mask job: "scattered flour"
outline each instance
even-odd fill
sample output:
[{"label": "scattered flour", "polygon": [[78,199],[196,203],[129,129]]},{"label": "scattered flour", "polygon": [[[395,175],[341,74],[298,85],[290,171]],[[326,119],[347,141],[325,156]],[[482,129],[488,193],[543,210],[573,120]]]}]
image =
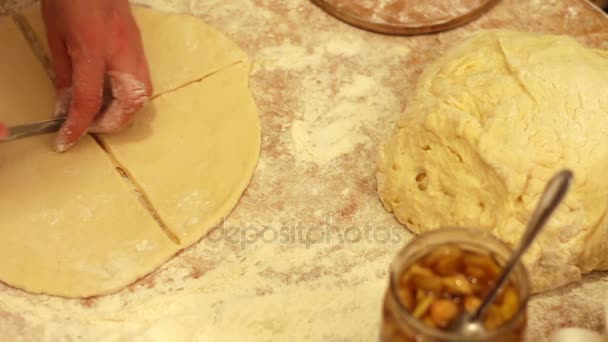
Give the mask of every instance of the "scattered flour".
[{"label": "scattered flour", "polygon": [[200,206],[202,202],[200,191],[196,190],[184,196],[181,200],[177,205],[177,208],[181,208],[196,207]]},{"label": "scattered flour", "polygon": [[280,46],[268,47],[261,51],[256,58],[254,67],[268,70],[285,69],[295,69],[315,66],[321,63],[322,57],[322,51],[319,47],[313,52],[308,51],[303,47],[294,45],[290,43],[286,43]]},{"label": "scattered flour", "polygon": [[188,226],[190,226],[198,224],[200,221],[198,217],[192,217],[187,220],[185,225]]},{"label": "scattered flour", "polygon": [[[388,114],[385,109],[390,106],[395,106],[398,101],[397,97],[388,89],[383,87],[377,79],[361,74],[346,73],[342,75],[314,75],[305,77],[300,110],[298,112],[299,118],[293,121],[291,131],[296,155],[300,160],[317,163],[323,165],[342,155],[354,151],[358,145],[370,143],[370,139],[365,133],[365,126],[373,125]],[[342,77],[345,79],[339,84],[336,95],[332,94],[332,88],[330,84],[335,81],[334,77]]]},{"label": "scattered flour", "polygon": [[341,39],[332,39],[325,45],[325,49],[327,53],[333,55],[354,56],[358,54],[363,47],[363,41],[360,37],[347,40]]},{"label": "scattered flour", "polygon": [[61,221],[63,217],[63,213],[59,211],[55,210],[45,210],[36,212],[31,215],[31,221],[35,223],[47,224],[50,226],[54,226]]},{"label": "scattered flour", "polygon": [[140,252],[143,251],[150,249],[151,249],[149,245],[150,245],[150,242],[147,240],[142,240],[136,244],[135,249]]}]

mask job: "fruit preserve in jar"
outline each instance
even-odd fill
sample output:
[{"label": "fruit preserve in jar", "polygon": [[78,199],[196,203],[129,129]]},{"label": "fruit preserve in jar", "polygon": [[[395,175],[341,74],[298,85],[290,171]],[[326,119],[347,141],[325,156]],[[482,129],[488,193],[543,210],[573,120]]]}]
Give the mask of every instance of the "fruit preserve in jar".
[{"label": "fruit preserve in jar", "polygon": [[521,263],[517,264],[508,281],[482,319],[485,331],[476,336],[463,336],[449,330],[450,324],[464,313],[473,313],[492,288],[499,276],[503,266],[511,254],[510,248],[489,233],[475,229],[461,228],[445,228],[423,234],[415,238],[399,252],[391,264],[389,285],[385,295],[382,317],[381,340],[385,342],[400,341],[506,341],[522,341],[526,325],[526,311],[530,288],[528,274]]}]

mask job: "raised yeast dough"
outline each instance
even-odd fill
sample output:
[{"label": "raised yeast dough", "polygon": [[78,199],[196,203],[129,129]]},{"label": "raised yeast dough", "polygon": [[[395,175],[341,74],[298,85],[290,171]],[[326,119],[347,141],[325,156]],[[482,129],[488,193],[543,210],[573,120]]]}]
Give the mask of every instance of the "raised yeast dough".
[{"label": "raised yeast dough", "polygon": [[[70,152],[62,154],[52,152],[52,135],[21,140],[0,146],[0,207],[3,223],[0,230],[4,237],[0,242],[0,280],[28,291],[70,297],[83,297],[108,293],[120,289],[153,270],[179,250],[194,243],[235,206],[251,177],[259,155],[260,131],[257,110],[248,90],[249,63],[245,55],[235,44],[196,18],[166,14],[143,8],[134,8],[141,29],[153,79],[158,96],[140,113],[133,127],[118,135],[100,137],[112,154],[105,152],[88,136]],[[1,20],[0,44],[7,53],[0,65],[0,102],[3,108],[0,119],[10,124],[46,119],[53,110],[54,92],[50,82],[16,27],[8,18]],[[132,185],[115,172],[116,165],[125,170],[142,189],[165,226],[178,240],[173,242],[147,209]],[[36,7],[24,13],[40,42],[45,42],[39,11]],[[38,101],[30,101],[32,92]],[[6,85],[5,80],[18,80]]]},{"label": "raised yeast dough", "polygon": [[393,136],[380,146],[378,162],[378,190],[385,207],[394,213],[398,220],[417,233],[452,225],[477,227],[489,231],[513,246],[518,242],[543,189],[554,173],[563,168],[573,169],[575,176],[573,184],[565,199],[524,257],[535,292],[551,289],[580,279],[583,273],[608,269],[608,124],[608,100],[604,94],[608,86],[608,53],[583,47],[572,37],[499,30],[477,32],[448,51],[425,69]]}]

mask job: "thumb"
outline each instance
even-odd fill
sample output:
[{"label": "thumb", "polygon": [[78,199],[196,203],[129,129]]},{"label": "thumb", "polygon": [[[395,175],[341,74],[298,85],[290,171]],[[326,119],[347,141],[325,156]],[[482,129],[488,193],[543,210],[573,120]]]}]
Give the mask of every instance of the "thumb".
[{"label": "thumb", "polygon": [[56,148],[58,152],[64,152],[77,142],[87,131],[101,107],[104,74],[105,70],[103,60],[103,58],[97,58],[76,52],[72,57],[73,72],[72,79],[72,99],[66,121],[60,130],[56,140]]}]

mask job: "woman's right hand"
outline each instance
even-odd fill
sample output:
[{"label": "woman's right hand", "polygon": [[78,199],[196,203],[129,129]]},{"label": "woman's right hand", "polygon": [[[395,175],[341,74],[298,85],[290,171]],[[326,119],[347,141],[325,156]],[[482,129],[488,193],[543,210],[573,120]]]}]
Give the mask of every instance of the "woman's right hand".
[{"label": "woman's right hand", "polygon": [[[115,133],[127,126],[136,112],[147,102],[153,91],[140,32],[131,11],[128,0],[102,0],[86,1],[64,0],[42,0],[42,12],[53,63],[60,107],[65,106],[68,111],[65,123],[58,133],[56,140],[57,151],[64,152],[89,131],[99,133]],[[112,100],[103,113],[99,113],[102,106],[104,83],[107,79],[111,88]],[[67,114],[60,110],[59,115]]]}]

